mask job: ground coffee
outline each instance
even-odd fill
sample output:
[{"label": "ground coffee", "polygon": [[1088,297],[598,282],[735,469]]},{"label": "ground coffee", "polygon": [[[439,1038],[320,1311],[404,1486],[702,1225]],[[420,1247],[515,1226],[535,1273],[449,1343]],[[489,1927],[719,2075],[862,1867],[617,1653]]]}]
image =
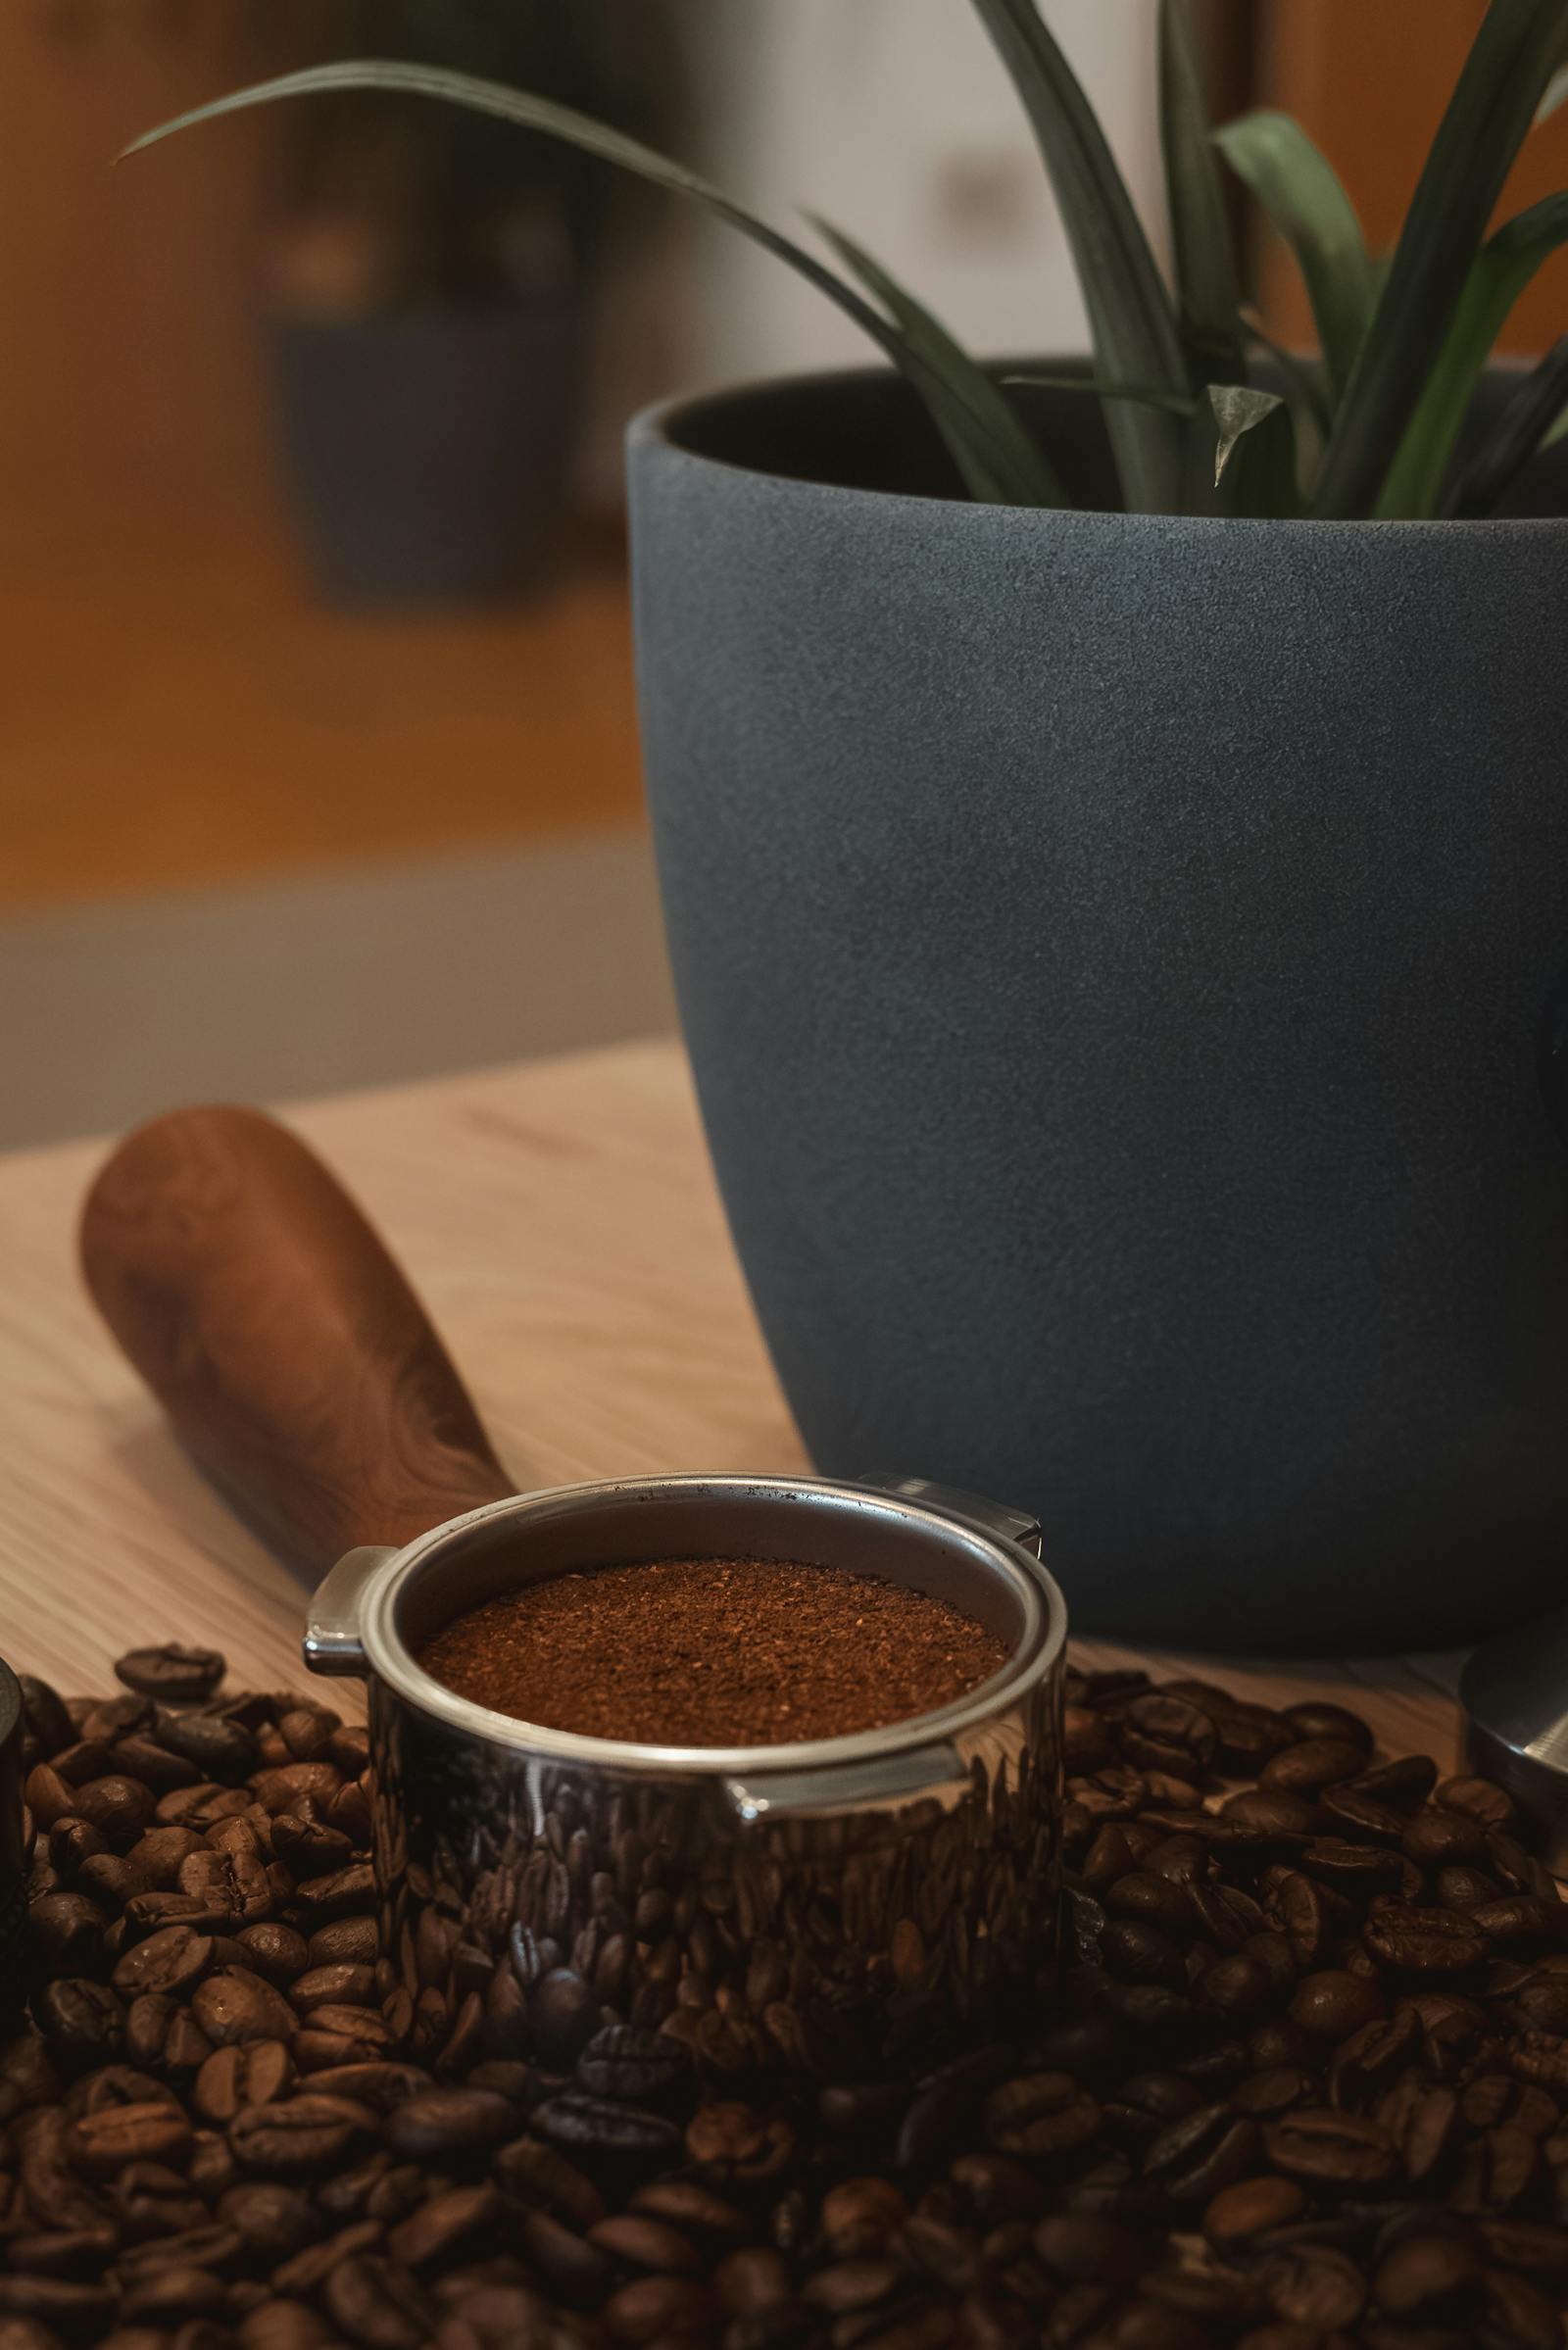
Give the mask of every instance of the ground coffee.
[{"label": "ground coffee", "polygon": [[1005,1644],[970,1617],[936,1598],[876,1578],[793,1562],[698,1558],[617,1566],[555,1578],[489,1601],[447,1626],[424,1649],[419,1660],[434,1677],[476,1703],[529,1722],[602,1738],[691,1746],[763,1745],[850,1735],[934,1711],[978,1686],[1005,1662]]}]

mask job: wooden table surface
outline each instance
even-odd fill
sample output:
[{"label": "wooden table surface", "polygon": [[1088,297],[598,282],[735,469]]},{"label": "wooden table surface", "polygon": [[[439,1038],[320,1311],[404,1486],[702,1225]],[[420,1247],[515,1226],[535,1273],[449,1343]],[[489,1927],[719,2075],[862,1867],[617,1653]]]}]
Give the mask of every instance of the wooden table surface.
[{"label": "wooden table surface", "polygon": [[[285,1113],[357,1196],[407,1268],[446,1338],[519,1488],[660,1470],[799,1472],[806,1464],[746,1298],[706,1158],[683,1055],[662,1042],[320,1102]],[[144,1641],[173,1637],[222,1648],[236,1684],[298,1686],[301,1585],[243,1530],[186,1461],[86,1301],[74,1262],[75,1215],[104,1145],[78,1144],[0,1159],[0,1653],[74,1692],[107,1688],[114,1656]],[[1158,1669],[1206,1672],[1272,1703],[1328,1692],[1359,1707],[1390,1748],[1430,1750],[1448,1768],[1456,1752],[1453,1657],[1251,1668],[1147,1657]],[[1126,1661],[1127,1651],[1082,1642],[1087,1662]]]}]

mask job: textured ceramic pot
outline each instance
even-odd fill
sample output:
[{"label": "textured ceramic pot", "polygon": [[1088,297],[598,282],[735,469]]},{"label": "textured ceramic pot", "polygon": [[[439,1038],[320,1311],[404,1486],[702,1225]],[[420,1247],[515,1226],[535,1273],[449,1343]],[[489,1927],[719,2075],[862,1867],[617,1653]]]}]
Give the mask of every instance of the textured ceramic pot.
[{"label": "textured ceramic pot", "polygon": [[[1038,1513],[1079,1627],[1208,1647],[1328,1649],[1448,1644],[1559,1597],[1568,1541],[1568,1161],[1541,1085],[1544,1006],[1568,956],[1568,742],[1561,639],[1568,603],[1568,522],[1292,526],[977,508],[956,500],[912,400],[872,373],[760,386],[654,413],[630,441],[640,677],[648,782],[681,1012],[731,1225],[771,1348],[809,1450],[829,1475],[900,1467],[1000,1494]],[[1090,501],[1107,486],[1090,402],[1058,394],[1047,427]]]}]

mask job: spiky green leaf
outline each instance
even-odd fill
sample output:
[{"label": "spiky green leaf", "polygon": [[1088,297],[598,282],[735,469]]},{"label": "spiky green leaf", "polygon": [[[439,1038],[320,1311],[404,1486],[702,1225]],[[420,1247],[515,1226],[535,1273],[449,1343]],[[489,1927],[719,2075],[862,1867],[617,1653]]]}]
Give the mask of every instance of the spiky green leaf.
[{"label": "spiky green leaf", "polygon": [[1004,375],[1003,383],[1094,396],[1103,401],[1125,401],[1152,407],[1176,416],[1187,417],[1193,414],[1198,404],[1195,396],[1187,393],[1173,393],[1154,386],[1103,382],[1090,372],[1071,374],[1019,372]]},{"label": "spiky green leaf", "polygon": [[1231,233],[1214,149],[1188,0],[1161,0],[1159,23],[1159,80],[1162,149],[1173,242],[1180,337],[1187,357],[1189,379],[1196,392],[1207,381],[1246,381],[1247,366]]},{"label": "spiky green leaf", "polygon": [[917,387],[966,479],[989,484],[977,494],[1022,504],[1058,504],[1048,465],[1024,466],[1020,450],[998,447],[995,411],[978,414],[974,399],[958,396],[953,369],[943,370],[906,332],[810,252],[683,166],[565,106],[449,70],[386,61],[360,60],[313,68],[244,88],[179,116],[131,143],[127,156],[198,123],[280,100],[353,90],[380,90],[445,101],[560,139],[680,195],[696,200],[801,274],[867,333]]},{"label": "spiky green leaf", "polygon": [[1562,52],[1568,25],[1568,0],[1492,0],[1422,171],[1377,309],[1338,415],[1315,493],[1313,512],[1324,516],[1351,516],[1372,511],[1427,380],[1442,351],[1502,188]]},{"label": "spiky green leaf", "polygon": [[1265,108],[1238,118],[1212,134],[1217,147],[1262,207],[1294,254],[1307,291],[1320,343],[1331,400],[1337,402],[1348,384],[1376,305],[1376,282],[1359,218],[1336,171],[1318,147],[1290,116]]},{"label": "spiky green leaf", "polygon": [[1533,370],[1527,373],[1503,406],[1476,452],[1454,480],[1438,510],[1444,516],[1470,518],[1492,514],[1519,472],[1544,445],[1568,402],[1568,337],[1560,337]]},{"label": "spiky green leaf", "polygon": [[[1110,382],[1144,383],[1177,394],[1190,388],[1173,308],[1130,196],[1092,108],[1033,0],[973,0],[974,7],[1015,83],[1057,197],[1091,325],[1099,374]],[[1174,421],[1160,411],[1129,403],[1113,403],[1106,415],[1126,505],[1131,511],[1173,512],[1180,496],[1182,436]]]},{"label": "spiky green leaf", "polygon": [[910,363],[921,370],[922,389],[934,415],[947,416],[946,436],[972,496],[983,502],[1061,507],[1071,503],[1045,455],[1002,388],[916,298],[851,237],[819,219],[815,223],[842,260],[888,314],[902,335]]},{"label": "spiky green leaf", "polygon": [[1495,344],[1512,308],[1547,256],[1568,240],[1568,195],[1567,191],[1544,199],[1499,227],[1486,243],[1469,271],[1457,311],[1379,496],[1376,511],[1380,518],[1422,518],[1437,513],[1443,486],[1465,419]]}]

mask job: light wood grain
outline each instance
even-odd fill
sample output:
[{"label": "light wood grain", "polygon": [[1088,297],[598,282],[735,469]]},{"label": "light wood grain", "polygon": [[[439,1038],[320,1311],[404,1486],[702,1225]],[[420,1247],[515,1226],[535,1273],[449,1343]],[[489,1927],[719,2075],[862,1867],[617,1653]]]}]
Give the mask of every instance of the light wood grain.
[{"label": "light wood grain", "polygon": [[[312,1104],[287,1114],[371,1215],[426,1301],[518,1487],[664,1469],[798,1471],[806,1465],[745,1297],[705,1155],[685,1063],[674,1046],[656,1044]],[[73,1690],[105,1686],[113,1656],[149,1639],[174,1635],[222,1647],[238,1680],[272,1688],[298,1684],[301,1586],[221,1505],[187,1462],[91,1310],[74,1273],[74,1218],[105,1147],[77,1145],[0,1160],[0,1650]],[[1334,1693],[1363,1710],[1389,1747],[1456,1755],[1452,1658],[1256,1668],[1158,1658],[1160,1668],[1202,1671],[1271,1702]],[[1085,1662],[1126,1662],[1126,1651],[1084,1643]]]}]

